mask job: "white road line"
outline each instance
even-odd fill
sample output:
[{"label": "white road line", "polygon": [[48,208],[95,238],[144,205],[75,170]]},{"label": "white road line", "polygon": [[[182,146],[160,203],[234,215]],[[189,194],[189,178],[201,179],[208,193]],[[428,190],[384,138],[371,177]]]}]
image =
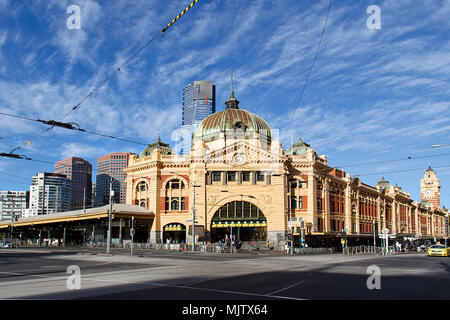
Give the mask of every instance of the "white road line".
[{"label": "white road line", "polygon": [[302,280],[300,281],[295,283],[287,287],[271,292],[266,294],[266,296],[270,296],[274,294],[279,292],[284,291],[291,288],[296,286],[300,284],[306,280]]}]

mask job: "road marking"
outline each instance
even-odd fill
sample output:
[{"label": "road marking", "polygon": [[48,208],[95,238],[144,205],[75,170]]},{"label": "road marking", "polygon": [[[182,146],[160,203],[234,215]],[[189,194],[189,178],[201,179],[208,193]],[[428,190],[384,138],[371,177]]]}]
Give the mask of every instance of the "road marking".
[{"label": "road marking", "polygon": [[287,287],[271,292],[266,294],[265,296],[270,296],[274,294],[279,292],[284,291],[291,288],[296,286],[300,284],[306,280],[302,280],[300,281],[295,283]]}]

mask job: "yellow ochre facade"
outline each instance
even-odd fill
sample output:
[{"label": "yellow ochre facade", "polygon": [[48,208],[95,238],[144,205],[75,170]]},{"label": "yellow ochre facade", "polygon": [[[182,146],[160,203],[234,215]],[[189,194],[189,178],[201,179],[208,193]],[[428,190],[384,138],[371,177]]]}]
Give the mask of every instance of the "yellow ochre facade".
[{"label": "yellow ochre facade", "polygon": [[159,139],[139,154],[131,156],[128,167],[124,170],[127,174],[127,184],[126,203],[144,206],[155,214],[150,231],[150,242],[159,243],[168,241],[193,243],[190,230],[195,201],[196,241],[209,241],[216,242],[233,232],[243,241],[264,241],[269,240],[273,243],[284,243],[289,232],[296,236],[303,234],[308,241],[325,237],[339,239],[345,229],[348,237],[371,237],[374,225],[380,235],[386,227],[390,235],[421,238],[445,236],[445,216],[449,213],[439,208],[432,208],[413,201],[410,196],[399,187],[390,185],[384,178],[374,187],[365,184],[348,173],[329,167],[326,156],[320,156],[306,143],[300,139],[289,150],[284,150],[276,135],[262,118],[238,107],[239,102],[232,91],[223,111],[214,113],[203,120],[197,129],[190,155],[179,155]]}]

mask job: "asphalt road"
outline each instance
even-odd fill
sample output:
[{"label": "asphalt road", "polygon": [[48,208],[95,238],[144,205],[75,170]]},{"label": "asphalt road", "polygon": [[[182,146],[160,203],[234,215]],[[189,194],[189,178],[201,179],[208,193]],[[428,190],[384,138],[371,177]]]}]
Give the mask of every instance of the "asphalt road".
[{"label": "asphalt road", "polygon": [[[263,300],[342,299],[357,300],[450,299],[450,257],[427,257],[423,254],[398,255],[385,257],[370,255],[350,256],[334,255],[300,256],[280,256],[233,254],[151,254],[133,257],[120,255],[109,256],[97,254],[78,253],[72,250],[16,249],[0,249],[0,299],[99,299],[204,300]],[[67,266],[75,265],[80,268],[81,290],[69,290],[67,286]],[[371,274],[367,272],[368,267],[376,265],[380,269],[379,289],[368,289],[367,282]]]}]

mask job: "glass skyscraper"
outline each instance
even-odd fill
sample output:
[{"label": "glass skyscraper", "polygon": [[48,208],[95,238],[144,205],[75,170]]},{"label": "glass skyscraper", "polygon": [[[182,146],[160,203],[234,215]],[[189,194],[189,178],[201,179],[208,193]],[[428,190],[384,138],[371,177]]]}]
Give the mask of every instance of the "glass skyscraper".
[{"label": "glass skyscraper", "polygon": [[195,81],[184,88],[183,95],[182,124],[182,139],[180,153],[188,155],[190,152],[193,142],[192,137],[199,123],[206,117],[215,112],[215,86],[211,80],[206,81]]},{"label": "glass skyscraper", "polygon": [[78,210],[84,208],[88,208],[92,206],[92,165],[87,161],[78,157],[71,157],[55,163],[55,173],[65,174],[72,182],[72,191],[71,210]]},{"label": "glass skyscraper", "polygon": [[122,152],[115,153],[112,153],[99,157],[97,163],[97,171],[95,191],[95,198],[94,207],[98,207],[109,204],[109,194],[110,182],[112,182],[112,189],[114,192],[114,203],[125,203],[126,197],[126,173],[122,169],[128,167],[129,158],[132,153]]}]

